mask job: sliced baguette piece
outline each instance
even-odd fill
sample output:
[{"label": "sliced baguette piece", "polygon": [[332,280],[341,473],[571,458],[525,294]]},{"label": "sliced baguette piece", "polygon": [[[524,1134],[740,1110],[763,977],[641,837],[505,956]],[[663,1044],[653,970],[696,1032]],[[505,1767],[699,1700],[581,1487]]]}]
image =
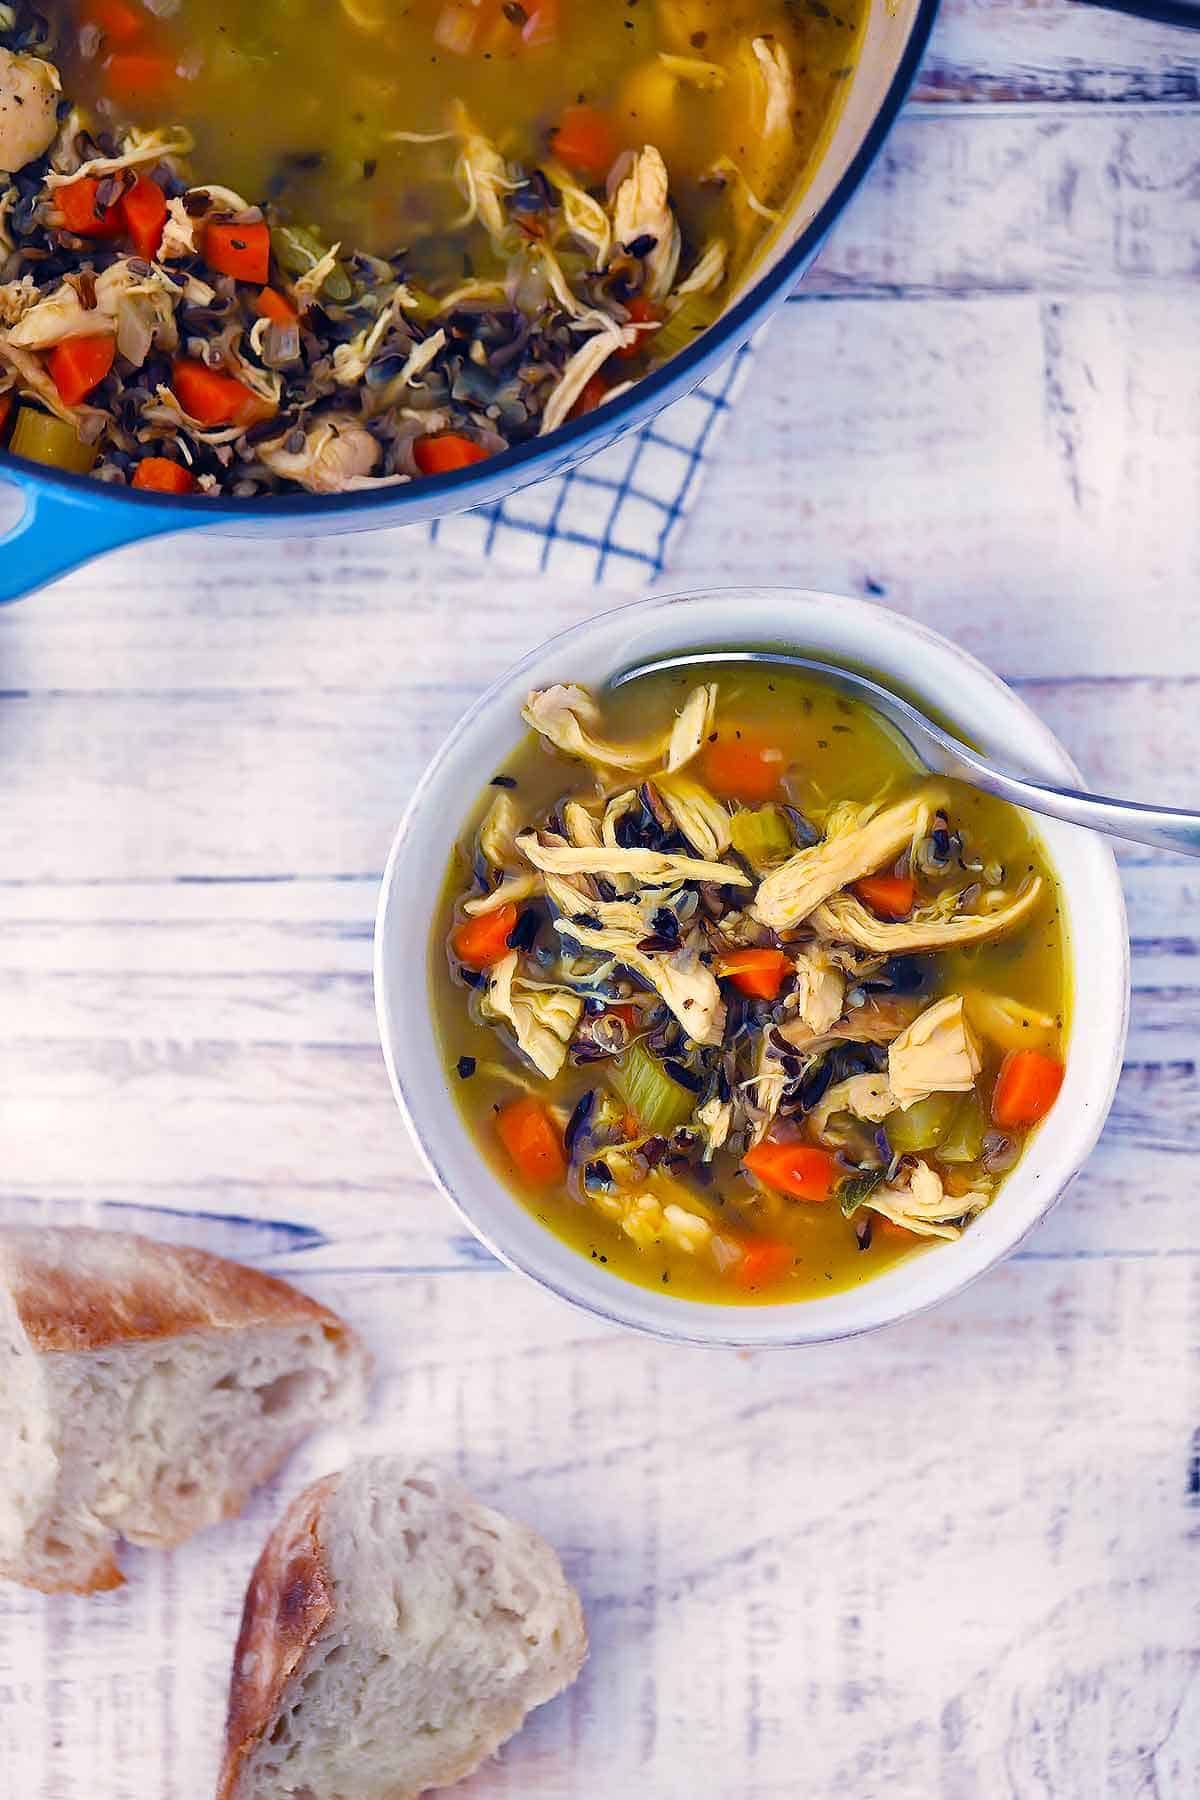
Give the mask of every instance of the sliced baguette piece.
[{"label": "sliced baguette piece", "polygon": [[458,1482],[426,1464],[385,1456],[362,1459],[302,1492],[268,1539],[250,1582],[233,1664],[223,1766],[217,1800],[407,1800],[465,1777],[518,1730],[528,1713],[574,1681],[588,1649],[582,1607],[554,1552],[534,1531],[477,1502]]},{"label": "sliced baguette piece", "polygon": [[78,1228],[0,1228],[0,1442],[6,1447],[0,1474],[0,1575],[47,1591],[93,1592],[122,1584],[115,1553],[118,1540],[166,1548],[241,1510],[252,1490],[272,1475],[296,1446],[318,1426],[358,1415],[364,1401],[369,1361],[358,1339],[337,1316],[281,1280],[205,1253],[131,1235]]}]

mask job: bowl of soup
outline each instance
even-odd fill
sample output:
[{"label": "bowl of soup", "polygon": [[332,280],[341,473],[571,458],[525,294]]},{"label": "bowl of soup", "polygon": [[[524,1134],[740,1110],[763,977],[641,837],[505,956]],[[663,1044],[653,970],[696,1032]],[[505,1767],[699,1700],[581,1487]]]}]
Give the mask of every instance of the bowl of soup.
[{"label": "bowl of soup", "polygon": [[[957,1290],[1012,1249],[1041,1219],[1095,1144],[1120,1072],[1128,996],[1128,951],[1120,886],[1108,844],[928,773],[883,718],[814,678],[778,665],[722,662],[720,652],[775,647],[874,673],[999,760],[1049,781],[1079,782],[1066,752],[1009,688],[950,642],[874,605],[811,593],[739,590],[643,602],[565,632],[500,679],[457,727],[416,790],[387,863],[376,926],[376,1006],[393,1090],[435,1180],[480,1238],[507,1262],[560,1296],[619,1323],[679,1340],[762,1345],[819,1341],[895,1321]],[[630,667],[681,652],[713,657],[613,685]]]},{"label": "bowl of soup", "polygon": [[367,0],[187,0],[169,7],[132,0],[14,0],[0,8],[0,469],[31,496],[24,537],[11,537],[1,579],[11,590],[121,537],[214,523],[244,533],[350,529],[435,517],[570,466],[694,385],[784,297],[864,173],[909,84],[932,19],[934,0],[839,0],[832,6],[765,0],[737,15],[712,0],[645,0],[637,6],[588,6],[580,0],[420,0],[398,9]]}]

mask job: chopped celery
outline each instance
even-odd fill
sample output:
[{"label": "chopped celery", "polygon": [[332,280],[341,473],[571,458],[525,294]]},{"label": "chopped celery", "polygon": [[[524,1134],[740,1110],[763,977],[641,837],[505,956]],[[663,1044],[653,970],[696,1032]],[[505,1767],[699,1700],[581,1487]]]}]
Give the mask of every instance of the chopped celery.
[{"label": "chopped celery", "polygon": [[915,1103],[905,1111],[898,1111],[888,1116],[885,1126],[888,1141],[895,1152],[906,1154],[938,1148],[943,1137],[949,1129],[958,1106],[958,1094],[936,1093]]},{"label": "chopped celery", "polygon": [[[272,250],[281,268],[291,276],[301,276],[316,266],[327,253],[327,248],[315,233],[303,227],[288,225],[273,228],[270,233]],[[346,302],[352,297],[353,287],[348,274],[340,264],[335,264],[320,289],[323,297],[335,302]]]},{"label": "chopped celery", "polygon": [[404,310],[407,316],[414,318],[419,322],[429,322],[440,315],[443,304],[441,300],[424,289],[407,283],[412,299],[406,304]]},{"label": "chopped celery", "polygon": [[988,1127],[985,1120],[978,1095],[972,1092],[961,1097],[947,1132],[937,1147],[940,1161],[951,1163],[972,1163],[978,1161],[982,1153],[983,1138]]},{"label": "chopped celery", "polygon": [[731,836],[734,847],[747,861],[756,872],[786,860],[795,848],[786,817],[778,806],[766,805],[756,809],[740,810],[733,815],[730,825]]},{"label": "chopped celery", "polygon": [[654,333],[648,334],[648,346],[656,360],[666,359],[691,345],[712,322],[721,306],[709,295],[697,295],[686,296],[673,314],[669,316]]},{"label": "chopped celery", "polygon": [[19,409],[9,445],[11,452],[38,463],[81,474],[89,473],[97,458],[96,446],[83,443],[73,425],[66,421],[28,406]]},{"label": "chopped celery", "polygon": [[667,1135],[690,1118],[696,1103],[696,1096],[669,1076],[642,1043],[636,1042],[609,1066],[607,1073],[611,1085],[637,1119],[642,1132],[653,1135]]}]

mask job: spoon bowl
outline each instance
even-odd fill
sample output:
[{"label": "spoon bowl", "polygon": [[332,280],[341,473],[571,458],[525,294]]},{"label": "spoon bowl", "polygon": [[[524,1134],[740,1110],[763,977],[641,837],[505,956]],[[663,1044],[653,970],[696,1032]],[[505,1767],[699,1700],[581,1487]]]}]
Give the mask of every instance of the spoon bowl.
[{"label": "spoon bowl", "polygon": [[835,690],[870,705],[899,731],[930,772],[954,778],[1019,807],[1112,837],[1200,857],[1200,813],[1157,807],[1048,784],[999,766],[935,724],[910,703],[875,680],[854,671],[795,653],[765,649],[724,651],[698,651],[658,657],[622,670],[606,684],[610,692],[644,676],[700,665],[725,664],[762,664],[792,668],[817,677]]}]

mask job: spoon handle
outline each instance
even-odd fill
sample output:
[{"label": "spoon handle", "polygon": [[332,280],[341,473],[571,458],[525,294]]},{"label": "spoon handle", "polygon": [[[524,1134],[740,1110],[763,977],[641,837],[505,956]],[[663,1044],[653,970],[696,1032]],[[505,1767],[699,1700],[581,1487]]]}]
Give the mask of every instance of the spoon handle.
[{"label": "spoon handle", "polygon": [[942,738],[959,768],[945,770],[961,776],[973,785],[1025,809],[1115,837],[1200,858],[1200,813],[1178,809],[1160,808],[1066,788],[1052,787],[1030,779],[1019,777],[976,758],[969,748],[952,739]]}]

